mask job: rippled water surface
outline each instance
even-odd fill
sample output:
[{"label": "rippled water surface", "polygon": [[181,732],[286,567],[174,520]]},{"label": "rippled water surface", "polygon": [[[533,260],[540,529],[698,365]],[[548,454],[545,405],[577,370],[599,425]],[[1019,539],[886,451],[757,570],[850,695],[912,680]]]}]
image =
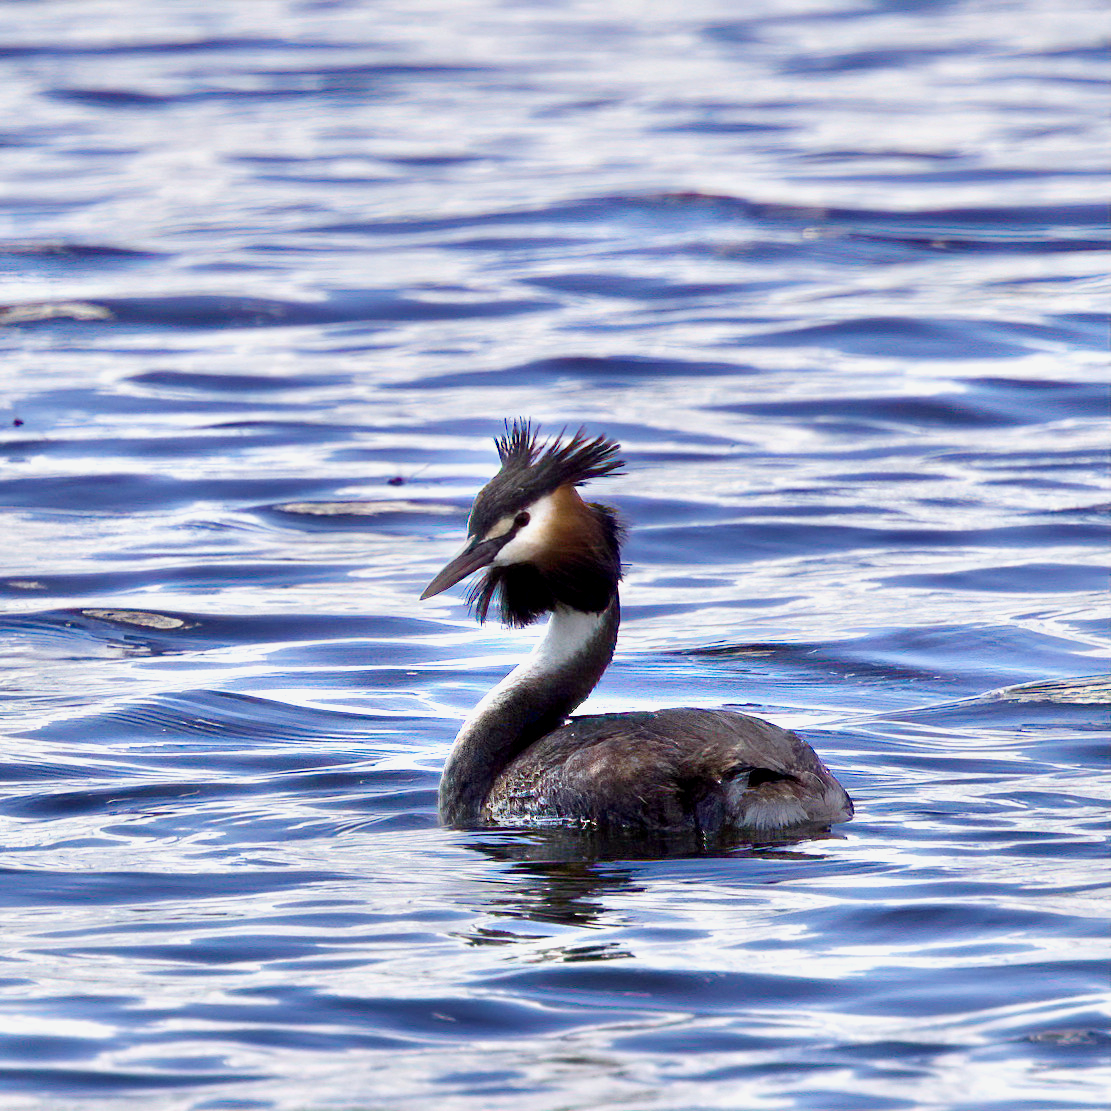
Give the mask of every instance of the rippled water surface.
[{"label": "rippled water surface", "polygon": [[[6,1108],[309,1109],[1023,1109],[1102,1108],[1110,1079],[1106,935],[1107,679],[1107,14],[1103,4],[1020,0],[530,3],[45,0],[0,9],[0,259],[0,648],[3,761],[0,773],[0,1105]],[[630,474],[593,485],[631,526],[619,655],[588,707],[740,706],[802,731],[855,796],[858,817],[828,838],[700,856],[598,851],[572,837],[441,831],[433,815],[438,772],[461,717],[533,639],[470,621],[457,590],[422,605],[416,595],[460,541],[470,497],[496,466],[490,438],[516,414],[619,437]]]}]

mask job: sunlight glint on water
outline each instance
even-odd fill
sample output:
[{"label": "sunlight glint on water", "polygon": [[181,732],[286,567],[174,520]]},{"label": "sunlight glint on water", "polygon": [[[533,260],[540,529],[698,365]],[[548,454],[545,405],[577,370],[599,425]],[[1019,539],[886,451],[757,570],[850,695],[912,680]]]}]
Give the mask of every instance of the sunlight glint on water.
[{"label": "sunlight glint on water", "polygon": [[[456,1109],[1102,1109],[1108,1085],[1106,848],[1108,704],[1106,586],[1106,86],[1098,6],[960,1],[921,5],[579,6],[119,3],[46,2],[0,11],[7,191],[1,199],[0,707],[6,744],[0,783],[0,1104],[26,1111],[135,1105],[181,1111],[428,1106]],[[416,596],[461,540],[470,499],[496,465],[490,437],[519,414],[619,438],[630,473],[590,487],[630,525],[619,652],[587,712],[679,705],[734,706],[801,730],[855,797],[858,817],[825,839],[674,858],[648,847],[600,860],[575,836],[437,828],[436,779],[460,719],[531,643],[532,635],[473,625],[455,592],[420,605]]]}]

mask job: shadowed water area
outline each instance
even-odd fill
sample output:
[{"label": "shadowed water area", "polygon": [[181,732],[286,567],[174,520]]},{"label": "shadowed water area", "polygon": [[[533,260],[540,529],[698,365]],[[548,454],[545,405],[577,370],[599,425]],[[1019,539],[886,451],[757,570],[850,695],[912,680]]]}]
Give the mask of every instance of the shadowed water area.
[{"label": "shadowed water area", "polygon": [[[45,0],[0,8],[0,737],[0,1106],[21,1110],[289,1111],[388,1107],[544,1111],[745,1109],[1035,1111],[1103,1108],[1111,1076],[1107,956],[1107,411],[1108,13],[1095,2],[764,0],[751,4],[418,3]],[[491,438],[515,415],[619,439],[629,472],[588,487],[628,524],[619,650],[586,713],[686,705],[739,708],[800,731],[854,796],[858,816],[823,838],[704,851],[660,842],[597,843],[581,833],[441,830],[434,815],[438,774],[461,719],[537,636],[472,623],[458,589],[421,604],[419,592],[462,542],[470,499],[497,466]]]}]

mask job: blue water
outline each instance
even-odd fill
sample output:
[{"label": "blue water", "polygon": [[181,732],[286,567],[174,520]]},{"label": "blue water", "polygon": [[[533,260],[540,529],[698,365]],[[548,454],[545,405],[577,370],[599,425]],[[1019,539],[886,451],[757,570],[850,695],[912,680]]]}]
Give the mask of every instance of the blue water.
[{"label": "blue water", "polygon": [[[43,0],[0,7],[0,715],[0,1107],[211,1111],[401,1108],[549,1111],[746,1109],[1032,1111],[1104,1108],[1111,1072],[1107,928],[1108,548],[1108,20],[1104,4],[1017,0],[622,3]],[[858,817],[826,839],[701,856],[600,849],[572,836],[443,832],[434,819],[437,774],[461,718],[534,637],[471,623],[458,590],[421,605],[417,594],[460,542],[470,498],[496,466],[490,437],[517,414],[620,438],[630,473],[592,486],[630,525],[619,656],[586,708],[597,712],[676,704],[741,707],[802,731],[855,796]]]}]

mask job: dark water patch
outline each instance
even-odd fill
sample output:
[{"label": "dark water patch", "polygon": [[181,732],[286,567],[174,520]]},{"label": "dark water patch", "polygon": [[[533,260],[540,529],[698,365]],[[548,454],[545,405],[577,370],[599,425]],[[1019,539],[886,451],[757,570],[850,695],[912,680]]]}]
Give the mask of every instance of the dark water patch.
[{"label": "dark water patch", "polygon": [[809,1039],[780,1032],[773,1034],[768,1032],[754,1033],[734,1028],[707,1028],[701,1023],[693,1023],[686,1029],[669,1026],[664,1030],[642,1031],[619,1038],[617,1044],[627,1051],[637,1053],[662,1053],[674,1057],[709,1055],[728,1053],[766,1053],[806,1045]]},{"label": "dark water patch", "polygon": [[[11,460],[37,456],[77,459],[110,455],[119,460],[139,460],[227,458],[270,445],[285,449],[295,444],[342,442],[354,437],[358,432],[318,424],[274,421],[241,421],[213,425],[186,436],[171,433],[153,436],[63,438],[55,436],[38,439],[9,440],[0,451]],[[146,405],[134,406],[139,411],[157,412],[161,407],[156,400]],[[239,403],[216,407],[231,411],[240,410]],[[181,405],[181,409],[189,411],[193,406]],[[303,408],[291,403],[287,408]]]},{"label": "dark water patch", "polygon": [[[345,1053],[380,1050],[394,1053],[412,1049],[413,1043],[410,1038],[347,1028],[332,1033],[307,1028],[299,1015],[271,1015],[264,1019],[260,1016],[254,1020],[260,1025],[235,1025],[236,1019],[225,1019],[228,1025],[215,1030],[201,1028],[191,1033],[190,1042],[213,1042],[298,1052]],[[273,1101],[220,1100],[193,1104],[198,1110],[210,1108],[214,1111],[249,1111],[274,1108]],[[179,1041],[177,1034],[169,1033],[143,1040],[146,1045]],[[296,962],[288,961],[278,965],[290,971],[297,967]],[[357,967],[362,962],[354,961],[349,964],[335,964],[330,967]],[[308,967],[320,970],[324,963],[318,960]],[[208,1016],[196,1016],[198,1023],[208,1023]],[[263,1025],[268,1020],[273,1025]]]},{"label": "dark water patch", "polygon": [[[100,1049],[95,1042],[73,1036],[34,1034],[25,1033],[18,1035],[0,1035],[0,1056],[8,1060],[17,1057],[29,1058],[42,1062],[86,1059],[94,1057]],[[6,1070],[0,1068],[0,1089],[3,1089],[3,1080]]]},{"label": "dark water patch", "polygon": [[1059,450],[1051,440],[1039,449],[1027,450],[994,450],[989,456],[983,452],[957,451],[940,451],[935,458],[950,462],[971,464],[998,471],[1007,468],[1037,470],[1051,473],[1075,470],[1086,473],[1089,480],[1086,485],[1090,490],[1098,485],[1092,479],[1094,468],[1102,466],[1103,456],[1098,449],[1085,447],[1072,450]]},{"label": "dark water patch", "polygon": [[[1031,754],[1043,747],[1048,755],[1074,761],[1080,767],[1091,755],[1091,740],[1085,738],[1086,730],[1093,729],[1102,734],[1111,723],[1111,678],[1105,675],[1089,674],[1055,680],[1024,683],[986,692],[976,697],[955,702],[907,709],[883,715],[879,720],[890,722],[923,723],[940,727],[959,725],[978,731],[1022,729],[1023,743]],[[1073,734],[1067,738],[1059,736],[1060,727],[1065,727]],[[1040,740],[1035,731],[1045,733],[1045,741]]]},{"label": "dark water patch", "polygon": [[232,1084],[261,1079],[263,1075],[216,1070],[217,1061],[212,1061],[213,1069],[209,1072],[180,1071],[168,1074],[112,1069],[13,1068],[7,1067],[0,1069],[0,1088],[13,1092],[48,1093],[62,1099],[85,1098],[110,1098],[118,1094],[149,1091],[154,1092],[228,1083]]},{"label": "dark water patch", "polygon": [[[879,629],[860,636],[826,643],[802,642],[787,644],[717,644],[681,649],[681,654],[723,661],[755,661],[765,674],[781,668],[821,674],[829,681],[950,683],[956,679],[976,697],[1003,685],[1043,680],[1049,674],[1071,682],[1086,661],[1077,643],[1064,637],[1011,625],[926,625]],[[959,702],[957,713],[967,712],[967,704]],[[988,714],[1001,712],[1000,706],[988,707]]]},{"label": "dark water patch", "polygon": [[[297,1014],[299,1023],[310,1026],[327,1025],[387,1032],[410,1039],[438,1042],[486,1038],[500,1040],[569,1030],[592,1023],[587,1009],[573,1003],[536,1005],[513,998],[509,994],[398,997],[373,998],[317,992],[295,986],[242,991],[245,996],[266,999],[270,1004],[242,1004],[255,1010],[257,1019],[274,1022],[275,1014]],[[219,1017],[221,1004],[201,1010],[209,1019]],[[616,1006],[613,1021],[618,1021],[630,1013],[629,1007]],[[228,1010],[235,1010],[239,1005],[231,1004]]]},{"label": "dark water patch", "polygon": [[[724,243],[718,238],[704,244],[668,244],[665,254],[693,254],[718,259],[737,254],[751,260],[775,261],[812,257],[816,251],[847,262],[843,244],[869,245],[891,253],[891,261],[904,261],[910,253],[1040,254],[1111,249],[1105,211],[1095,204],[925,210],[908,212],[830,207],[808,207],[754,201],[735,196],[691,192],[600,196],[534,208],[478,212],[457,216],[323,225],[312,231],[383,236],[448,236],[443,247],[498,247],[502,237],[458,239],[449,233],[488,227],[564,227],[610,225],[617,229],[633,224],[646,230],[730,232],[782,229],[808,232],[807,241]],[[605,296],[631,296],[654,303],[666,294],[648,277],[631,275],[623,280],[604,274],[528,279],[547,288]],[[925,322],[922,333],[914,330],[918,320],[893,318],[873,323],[897,330],[908,347],[904,353],[926,357],[947,346],[935,333],[945,330],[943,321]],[[682,296],[705,296],[719,285],[736,288],[731,292],[752,292],[769,286],[764,276],[741,283],[703,283]],[[535,247],[571,247],[575,242],[541,233]],[[630,254],[658,253],[659,247],[641,243],[623,249]],[[953,330],[989,327],[986,321],[953,321]],[[532,237],[511,238],[510,246],[532,244]],[[987,341],[972,336],[973,350]],[[1007,353],[998,340],[998,358]],[[876,261],[870,254],[859,262]],[[1021,334],[1023,325],[1011,325]]]},{"label": "dark water patch", "polygon": [[[848,236],[854,242],[909,248],[917,252],[936,254],[966,253],[980,255],[991,253],[1020,254],[1046,254],[1080,252],[1102,252],[1111,248],[1111,240],[1070,236],[1028,236],[1018,233],[1000,234],[991,238],[976,238],[948,233],[921,236],[868,234],[857,232]],[[887,175],[840,175],[829,180],[873,180]],[[951,180],[955,174],[917,174],[919,180],[928,181]],[[903,174],[904,181],[911,176]]]},{"label": "dark water patch", "polygon": [[179,479],[148,474],[110,473],[92,476],[78,475],[46,475],[0,481],[0,507],[92,513],[146,513],[156,506],[163,509],[209,501],[221,501],[229,497],[247,502],[295,500],[331,488],[333,483],[326,479],[301,478]]},{"label": "dark water patch", "polygon": [[[666,421],[653,422],[622,420],[618,414],[612,421],[606,422],[606,430],[625,444],[625,454],[636,459],[657,462],[674,462],[693,461],[707,464],[718,460],[734,446],[736,441],[730,430],[709,429],[700,423],[691,428],[669,427]],[[745,364],[723,363],[707,363],[706,374],[712,378],[737,374],[744,375],[756,373],[756,368]],[[684,360],[660,359],[659,363],[662,369],[673,363],[682,374],[688,372],[692,380],[701,378],[701,366]],[[679,505],[679,500],[669,502],[660,497],[640,500],[642,505]],[[556,432],[556,427],[548,426],[543,430],[550,435]],[[614,496],[625,497],[626,491],[614,490]],[[631,497],[635,501],[637,496],[632,492]],[[690,504],[686,498],[681,501]]]},{"label": "dark water patch", "polygon": [[[383,728],[395,727],[403,732],[411,728],[411,720],[396,714],[353,713],[292,705],[251,695],[222,691],[201,690],[172,693],[82,717],[45,724],[33,734],[38,738],[81,742],[83,738],[99,735],[113,740],[167,744],[179,739],[193,746],[206,739],[234,755],[237,746],[310,745],[318,752],[342,742],[364,746],[368,755],[374,751],[374,739]],[[184,750],[176,749],[166,758],[173,762]],[[151,752],[158,758],[157,745]]]},{"label": "dark water patch", "polygon": [[[912,228],[929,234],[943,233],[947,229],[991,229],[1005,236],[1014,235],[1016,227],[1048,232],[1059,231],[1064,228],[1087,228],[1098,229],[1106,234],[1108,222],[1106,209],[1098,204],[1060,204],[1002,205],[987,207],[955,207],[902,212],[887,210],[832,207],[819,210],[824,217],[849,225],[880,223],[893,227]],[[814,211],[779,205],[786,212],[804,213]]]},{"label": "dark water patch", "polygon": [[524,380],[536,386],[546,384],[555,385],[570,381],[586,382],[600,386],[620,384],[641,379],[684,377],[699,379],[710,376],[738,375],[753,372],[742,364],[725,362],[692,361],[670,358],[666,359],[632,355],[602,357],[579,355],[553,357],[498,369],[425,377],[418,381],[399,384],[407,388],[438,389],[463,386],[483,386],[516,384]]},{"label": "dark water patch", "polygon": [[[833,161],[850,163],[857,162],[892,161],[912,165],[941,166],[961,161],[961,155],[957,153],[937,150],[916,150],[892,146],[887,148],[862,150],[851,147],[838,148],[826,147],[820,150],[811,151],[799,156],[800,161],[820,163]],[[906,214],[894,213],[895,220]],[[848,210],[834,210],[839,212]]]},{"label": "dark water patch", "polygon": [[189,329],[285,327],[342,323],[395,323],[492,317],[532,312],[551,307],[547,302],[515,300],[488,301],[468,300],[425,300],[392,294],[334,293],[315,303],[269,299],[209,295],[115,298],[76,302],[47,302],[0,306],[0,325],[30,325],[66,321],[93,324]]},{"label": "dark water patch", "polygon": [[252,73],[260,82],[249,86],[229,83],[213,88],[218,80],[213,74],[206,86],[173,93],[158,93],[122,87],[62,85],[51,87],[44,95],[65,102],[72,102],[98,109],[147,109],[212,102],[271,102],[285,98],[349,98],[393,99],[400,95],[398,84],[405,81],[449,80],[484,72],[484,67],[447,64],[370,64],[294,67],[278,69],[254,68]]},{"label": "dark water patch", "polygon": [[[181,98],[168,94],[160,94],[128,89],[104,87],[99,88],[93,87],[78,88],[66,87],[56,87],[49,92],[50,97],[64,101],[69,101],[101,109],[126,109],[159,107],[174,103]],[[191,99],[205,99],[207,94],[192,94]]]},{"label": "dark water patch", "polygon": [[323,78],[324,84],[320,91],[328,91],[335,88],[345,91],[361,91],[364,81],[372,82],[384,77],[454,77],[462,75],[487,74],[491,72],[489,67],[482,65],[430,62],[422,63],[374,62],[325,65],[313,65],[310,69],[299,67],[267,69],[260,68],[257,72],[274,77],[299,77],[310,73],[314,79]]},{"label": "dark water patch", "polygon": [[[630,541],[634,542],[640,530],[650,527],[688,524],[694,514],[700,519],[727,521],[760,513],[759,508],[692,500],[688,498],[644,497],[622,491],[619,507],[623,518],[631,523]],[[678,461],[698,464],[699,460],[716,459],[714,453],[702,454],[671,449],[653,449],[646,447],[637,451],[635,456],[638,461],[649,461],[667,464]],[[700,443],[700,438],[676,437],[682,442]],[[711,442],[717,438],[705,437]]]},{"label": "dark water patch", "polygon": [[77,264],[99,268],[111,267],[113,263],[126,263],[150,260],[164,257],[162,252],[103,244],[85,243],[69,241],[0,241],[0,258],[7,256],[52,266],[60,264]]},{"label": "dark water patch", "polygon": [[287,868],[270,870],[258,866],[236,871],[206,871],[193,874],[152,871],[76,871],[0,868],[0,907],[17,908],[71,906],[89,903],[101,905],[140,905],[161,902],[183,901],[187,904],[247,895],[262,896],[286,892],[343,879],[340,873],[316,870],[309,871]]},{"label": "dark water patch", "polygon": [[118,513],[122,511],[140,512],[154,504],[165,505],[169,502],[181,503],[187,499],[185,494],[170,495],[176,484],[173,480],[149,475],[127,474],[109,474],[92,477],[78,476],[39,476],[23,479],[19,478],[0,481],[0,505],[7,507],[32,507],[39,510],[45,509]]},{"label": "dark water patch", "polygon": [[797,131],[799,126],[792,124],[749,120],[720,119],[702,119],[655,126],[652,130],[656,134],[685,133],[716,135],[749,135],[776,134]]},{"label": "dark water patch", "polygon": [[[902,183],[942,184],[979,183],[995,182],[1001,183],[1034,181],[1044,177],[1044,172],[1036,169],[1005,169],[987,170],[980,167],[963,169],[936,169],[896,174],[889,172],[878,172],[831,173],[820,175],[806,175],[807,180],[820,180],[826,182],[890,182],[895,179]],[[1056,243],[1050,250],[1105,250],[1107,245],[1104,241],[1091,241],[1076,248],[1074,240],[1064,240]],[[1055,176],[1067,178],[1095,179],[1099,171],[1070,170],[1058,169]],[[935,244],[942,248],[945,241],[939,239]]]},{"label": "dark water patch", "polygon": [[1092,565],[1041,563],[1029,563],[991,567],[982,567],[964,571],[890,576],[878,580],[882,585],[908,587],[931,590],[1045,594],[1066,593],[1103,592],[1108,584],[1107,568]]},{"label": "dark water patch", "polygon": [[[337,424],[308,421],[248,419],[236,421],[224,421],[203,427],[199,438],[202,442],[209,434],[227,432],[239,434],[241,439],[249,437],[249,443],[271,440],[276,443],[284,443],[291,446],[297,444],[329,443],[337,440],[341,441],[373,434],[375,430],[365,426]],[[298,407],[305,408],[302,402]]]},{"label": "dark water patch", "polygon": [[[332,175],[322,172],[273,172],[267,173],[256,172],[252,175],[255,180],[263,182],[267,181],[281,184],[322,186],[333,185],[341,185],[349,187],[356,182],[367,188],[384,186],[391,182],[392,178],[385,175],[361,174],[357,179],[347,174]],[[291,253],[298,248],[290,246],[270,246],[259,244],[250,249],[250,254],[267,255],[278,253]],[[220,266],[216,265],[206,269],[220,270]],[[244,264],[243,269],[250,270],[250,266]]]},{"label": "dark water patch", "polygon": [[295,389],[317,389],[350,383],[350,376],[334,374],[306,374],[302,373],[274,375],[231,373],[222,374],[163,370],[157,370],[134,375],[127,380],[132,383],[191,394],[228,393],[236,396],[253,393],[267,394]]},{"label": "dark water patch", "polygon": [[0,596],[39,600],[48,597],[102,599],[104,595],[136,592],[164,587],[168,584],[206,591],[225,588],[237,584],[288,586],[297,583],[338,581],[351,574],[355,566],[318,564],[293,568],[287,563],[221,563],[211,561],[189,566],[165,566],[142,571],[96,572],[38,576],[33,570],[0,581]]},{"label": "dark water patch", "polygon": [[739,337],[732,342],[740,346],[808,346],[827,347],[857,355],[943,359],[999,359],[1012,358],[1066,338],[1068,334],[1050,326],[965,318],[938,319],[897,317],[865,317],[833,323],[778,330]]},{"label": "dark water patch", "polygon": [[[175,391],[143,388],[138,393],[115,387],[98,389],[75,387],[38,392],[24,409],[25,422],[50,431],[61,418],[71,418],[79,428],[89,412],[118,417],[182,413],[197,416],[204,414],[243,414],[243,400],[233,397],[175,396]],[[51,450],[54,439],[53,435],[31,440],[6,440],[1,447],[10,455]],[[303,402],[268,395],[265,401],[266,411],[297,409],[303,411]],[[58,437],[62,451],[69,450],[66,445],[85,443],[89,451],[96,445],[82,439],[73,439]],[[182,436],[177,437],[195,449],[200,439],[196,434]],[[129,442],[127,437],[105,437],[113,442]],[[140,442],[160,438],[139,436]],[[155,357],[166,354],[158,351]]]},{"label": "dark water patch", "polygon": [[1081,934],[1068,917],[1047,912],[1039,913],[1030,909],[1010,910],[1000,907],[908,901],[901,905],[858,906],[852,916],[853,932],[859,943],[895,946],[919,945],[930,949],[945,945],[958,947],[970,941],[990,947],[990,939],[1010,940],[1032,930],[1043,936],[1056,934],[1064,926],[1072,937],[1085,936],[1097,939],[1102,932],[1098,921],[1093,919]]},{"label": "dark water patch", "polygon": [[0,803],[0,810],[11,817],[47,820],[93,815],[120,815],[139,812],[158,812],[187,800],[205,801],[224,800],[251,793],[249,785],[226,783],[216,784],[210,781],[177,781],[142,785],[115,783],[108,787],[51,793],[36,793],[31,796],[9,796]]},{"label": "dark water patch", "polygon": [[382,161],[402,167],[437,168],[442,167],[452,167],[486,161],[482,157],[467,155],[425,155],[423,156],[403,156],[383,157]]},{"label": "dark water patch", "polygon": [[[836,237],[899,246],[930,252],[1010,253],[1019,252],[1046,253],[1111,249],[1106,210],[1097,205],[1044,205],[912,210],[908,211],[822,206],[807,207],[751,201],[727,195],[696,194],[668,194],[641,198],[642,203],[655,206],[660,212],[691,211],[734,220],[740,218],[753,225],[790,226],[821,230]],[[899,158],[945,160],[948,156],[898,151]],[[843,152],[846,158],[876,158],[876,152],[848,152]],[[809,157],[826,160],[837,156],[839,152],[820,152]]]},{"label": "dark water patch", "polygon": [[179,37],[164,36],[147,41],[127,42],[96,41],[44,42],[27,41],[0,45],[0,58],[32,58],[44,55],[68,57],[140,57],[169,55],[186,57],[209,53],[220,54],[227,53],[239,55],[245,52],[295,49],[304,50],[325,45],[302,41],[292,44],[287,38],[258,36],[220,36],[183,34]]},{"label": "dark water patch", "polygon": [[[771,21],[767,19],[747,18],[749,19],[735,18],[727,21],[705,23],[699,29],[699,35],[713,43],[734,46],[738,45],[747,48],[753,43],[761,41],[765,34],[765,29]],[[829,16],[824,13],[825,19]]]},{"label": "dark water patch", "polygon": [[662,301],[677,301],[710,297],[717,298],[752,291],[746,283],[682,283],[631,275],[587,273],[570,273],[527,279],[527,284],[558,292],[574,293],[592,297],[609,297],[654,303]]},{"label": "dark water patch", "polygon": [[670,553],[680,551],[691,565],[722,564],[727,552],[730,561],[741,564],[763,559],[796,556],[816,557],[822,554],[895,550],[936,552],[957,549],[999,549],[1053,546],[1061,543],[1104,549],[1110,532],[1098,522],[1078,521],[1053,525],[1020,525],[981,529],[879,528],[786,520],[777,522],[713,523],[641,530],[634,547],[638,560],[666,564]]},{"label": "dark water patch", "polygon": [[[1106,317],[1097,313],[1063,313],[1046,316],[1048,320],[1060,322],[1058,326],[1075,332],[1083,337],[1085,347],[1096,348],[1101,338],[1106,339],[1108,332],[1108,322]],[[1111,388],[1104,392],[1100,409],[1102,413],[1107,413]]]},{"label": "dark water patch", "polygon": [[564,251],[578,247],[586,251],[595,246],[595,241],[586,235],[576,236],[569,233],[557,235],[529,234],[523,232],[515,234],[461,237],[457,237],[440,244],[440,249],[446,251],[466,251],[489,252],[500,257],[522,254],[527,255],[552,249]]},{"label": "dark water patch", "polygon": [[[278,168],[290,168],[335,165],[335,156],[315,156],[305,153],[294,155],[274,153],[238,154],[229,160],[248,167]],[[251,244],[250,250],[268,250],[273,249],[262,243]],[[285,179],[274,175],[262,175],[267,178],[273,177],[276,181]],[[346,178],[342,180],[365,180],[361,177],[354,179]]]},{"label": "dark water patch", "polygon": [[[362,931],[378,930],[397,923],[397,917],[392,911],[374,912],[367,909],[337,909],[335,905],[322,902],[317,909],[285,913],[268,913],[256,919],[275,929],[290,926],[310,926],[333,938],[362,938]],[[166,921],[136,919],[125,924],[115,923],[99,926],[84,926],[79,929],[58,929],[43,935],[53,939],[129,936],[141,937],[177,932],[178,924]],[[200,933],[206,928],[213,929],[213,923],[201,915],[187,923],[190,928]],[[104,1005],[120,1001],[107,997],[89,997],[88,1003]],[[301,902],[288,902],[290,906],[313,906],[312,899]]]},{"label": "dark water patch", "polygon": [[984,998],[1007,998],[1013,1007],[1021,1003],[1032,1005],[1074,994],[1084,996],[1103,974],[1098,961],[1073,960],[1048,960],[1040,963],[1040,975],[1017,977],[1014,967],[985,964],[967,969],[965,976],[950,981],[945,992],[940,994],[896,967],[885,969],[886,974],[869,995],[852,1006],[850,1013],[879,1015],[894,1013],[916,1017],[961,1016],[982,1007]]},{"label": "dark water patch", "polygon": [[699,193],[647,193],[600,195],[529,208],[511,208],[432,218],[415,217],[405,220],[383,219],[363,222],[328,225],[312,229],[316,231],[337,231],[381,235],[412,233],[444,232],[497,225],[597,223],[601,220],[636,220],[663,215],[676,218],[684,223],[693,218],[702,224],[708,216],[745,217],[768,208],[739,198]]},{"label": "dark water patch", "polygon": [[[354,824],[409,831],[436,827],[437,775],[427,772],[400,773],[371,768],[366,761],[324,755],[306,770],[292,770],[311,761],[284,753],[190,752],[184,749],[157,757],[131,758],[129,767],[114,776],[97,773],[97,785],[58,791],[44,779],[36,790],[21,794],[8,791],[0,803],[0,810],[10,818],[60,824],[56,849],[106,849],[117,843],[151,844],[203,835],[207,848],[192,855],[195,860],[210,859],[219,864],[241,857],[239,845],[243,824],[250,820],[253,849],[312,846]],[[68,837],[66,831],[96,823],[98,836]],[[220,779],[181,779],[179,769],[219,775]],[[351,820],[356,814],[367,814],[368,819]],[[168,773],[178,776],[149,782]],[[148,782],[135,783],[137,773]]]},{"label": "dark water patch", "polygon": [[[24,646],[28,652],[53,658],[156,657],[183,653],[197,654],[234,646],[270,646],[268,657],[274,665],[285,665],[306,684],[312,685],[313,675],[303,669],[326,667],[334,669],[317,680],[323,684],[343,684],[378,691],[413,685],[412,667],[429,662],[428,637],[443,626],[429,617],[401,618],[318,614],[244,615],[189,614],[101,606],[82,609],[15,614],[0,618],[0,633],[14,646]],[[432,649],[431,656],[452,654],[452,649]],[[352,669],[352,662],[374,665]],[[39,584],[27,583],[24,590]]]},{"label": "dark water patch", "polygon": [[503,990],[511,986],[518,994],[582,1006],[605,999],[622,999],[629,1010],[660,1010],[680,1014],[694,1010],[701,1014],[732,1011],[740,997],[755,1003],[761,1000],[775,1000],[779,1005],[789,1000],[793,1005],[816,1004],[837,994],[836,985],[822,979],[753,973],[727,973],[652,969],[625,962],[606,962],[599,964],[557,966],[499,976],[493,981]]},{"label": "dark water patch", "polygon": [[89,650],[89,642],[96,645],[102,644],[143,655],[187,650],[192,634],[199,631],[204,622],[184,614],[127,609],[90,608],[86,610],[68,610],[12,615],[0,618],[0,632],[28,644],[56,652],[67,651],[77,654]]},{"label": "dark water patch", "polygon": [[1111,395],[1106,387],[1096,384],[996,378],[976,378],[963,381],[961,391],[928,395],[812,397],[770,402],[749,402],[719,406],[722,411],[744,413],[762,417],[789,417],[803,424],[838,422],[853,427],[886,430],[893,426],[912,428],[988,428],[1046,424],[1052,420],[1096,418],[1107,410]]},{"label": "dark water patch", "polygon": [[976,49],[975,44],[961,43],[959,47],[929,50],[909,49],[878,49],[831,54],[818,54],[796,55],[780,63],[780,71],[789,75],[835,74],[892,69],[908,69],[933,64],[939,60],[963,53],[965,49]]},{"label": "dark water patch", "polygon": [[86,957],[113,955],[142,963],[155,962],[183,965],[217,966],[261,962],[272,964],[325,952],[329,947],[326,942],[307,942],[280,936],[245,932],[235,934],[234,940],[211,937],[195,937],[187,943],[163,944],[60,947],[54,951],[60,955]]},{"label": "dark water patch", "polygon": [[[826,221],[849,226],[877,223],[903,228],[913,227],[936,234],[946,228],[992,228],[1003,234],[1012,234],[1016,226],[1043,229],[1089,227],[1107,231],[1107,211],[1099,205],[1056,205],[928,210],[905,212],[875,209],[857,209],[821,206],[815,207],[752,201],[737,196],[697,193],[662,193],[623,197],[597,198],[559,211],[589,211],[599,205],[626,205],[630,208],[654,211],[738,216],[808,226]],[[1099,242],[1111,244],[1106,236]]]},{"label": "dark water patch", "polygon": [[[443,448],[426,446],[408,441],[376,446],[371,443],[337,452],[334,457],[346,461],[364,460],[385,461],[419,469],[411,471],[408,476],[403,475],[404,481],[393,485],[404,485],[421,475],[431,464],[443,462],[445,456]],[[486,421],[460,421],[457,427],[448,427],[446,423],[435,429],[426,429],[427,432],[452,432],[459,435],[463,434],[480,435],[491,430],[491,424]],[[461,444],[452,448],[452,458],[489,459],[489,454]]]}]

